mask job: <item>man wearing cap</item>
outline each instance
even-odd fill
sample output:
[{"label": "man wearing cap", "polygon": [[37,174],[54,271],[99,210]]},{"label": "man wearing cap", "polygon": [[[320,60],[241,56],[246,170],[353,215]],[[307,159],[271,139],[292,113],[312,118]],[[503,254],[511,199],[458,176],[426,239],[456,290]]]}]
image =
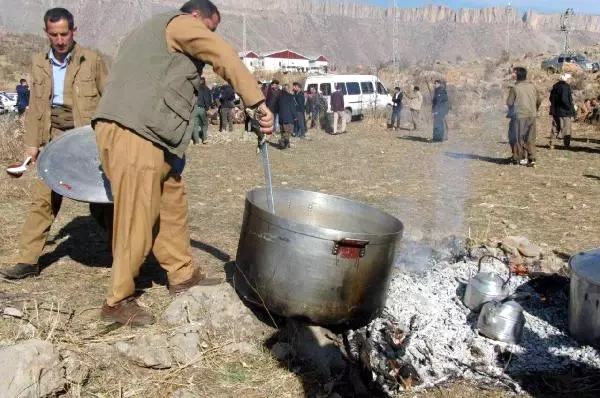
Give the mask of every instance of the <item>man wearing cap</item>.
[{"label": "man wearing cap", "polygon": [[572,130],[572,118],[576,116],[576,112],[574,107],[571,88],[568,81],[572,76],[567,73],[560,76],[560,80],[553,85],[550,95],[550,114],[552,117],[552,127],[549,145],[551,150],[553,147],[553,139],[558,138],[562,134],[565,147],[569,147],[570,145]]},{"label": "man wearing cap", "polygon": [[[77,30],[72,13],[63,8],[54,8],[47,11],[44,16],[45,31],[50,43],[50,49],[34,55],[31,76],[32,83],[28,110],[25,115],[25,145],[24,158],[31,157],[34,164],[40,151],[47,143],[67,130],[89,124],[92,116],[103,93],[107,72],[106,66],[99,54],[76,43],[74,37]],[[39,178],[33,183],[32,204],[23,228],[19,245],[19,259],[16,265],[0,270],[1,275],[9,279],[19,279],[37,275],[41,272],[38,261],[46,242],[52,224],[61,206],[62,197],[44,184]],[[110,231],[110,225],[112,218],[112,205],[91,204],[90,209],[95,219]]]},{"label": "man wearing cap", "polygon": [[104,95],[93,118],[100,160],[105,173],[110,182],[114,199],[113,258],[111,281],[101,312],[101,319],[124,324],[145,325],[155,322],[152,313],[140,307],[134,298],[136,278],[147,255],[151,251],[167,274],[168,288],[171,294],[178,294],[196,285],[212,285],[221,283],[221,279],[209,278],[193,265],[188,220],[188,204],[182,173],[185,163],[185,153],[190,141],[193,125],[190,121],[193,115],[204,65],[210,63],[216,73],[230,84],[240,96],[246,106],[257,111],[262,134],[272,134],[273,115],[266,105],[254,78],[239,58],[237,51],[214,32],[222,19],[217,8],[210,0],[189,0],[178,10],[156,15],[131,32],[122,42],[111,71]]}]

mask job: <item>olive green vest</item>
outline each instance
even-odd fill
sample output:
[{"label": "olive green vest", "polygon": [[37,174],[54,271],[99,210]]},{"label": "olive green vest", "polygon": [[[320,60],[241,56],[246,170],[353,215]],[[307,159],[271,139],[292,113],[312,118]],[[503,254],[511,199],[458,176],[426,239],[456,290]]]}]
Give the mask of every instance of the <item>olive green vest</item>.
[{"label": "olive green vest", "polygon": [[183,156],[191,138],[193,123],[190,123],[196,104],[201,72],[204,64],[181,53],[171,53],[167,46],[165,29],[171,20],[182,13],[177,11],[157,15],[132,32],[123,40],[110,72],[108,81],[96,112],[92,121],[92,125],[99,120],[113,121],[164,148],[169,152],[179,157]]}]

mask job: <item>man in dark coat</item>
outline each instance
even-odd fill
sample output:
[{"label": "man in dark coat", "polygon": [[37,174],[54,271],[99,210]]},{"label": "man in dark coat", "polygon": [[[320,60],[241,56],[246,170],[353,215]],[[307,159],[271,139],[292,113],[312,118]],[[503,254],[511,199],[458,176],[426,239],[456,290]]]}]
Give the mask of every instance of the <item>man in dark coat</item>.
[{"label": "man in dark coat", "polygon": [[298,81],[293,83],[294,100],[296,115],[296,119],[294,131],[295,135],[300,138],[306,138],[306,129],[305,108],[306,102],[304,93]]},{"label": "man in dark coat", "polygon": [[290,138],[293,132],[296,115],[296,109],[294,101],[294,97],[289,91],[289,87],[285,84],[280,92],[279,92],[276,104],[276,110],[281,128],[281,133],[280,148],[285,149],[290,147]]},{"label": "man in dark coat", "polygon": [[[336,91],[331,94],[330,101],[331,109],[333,113],[333,130],[332,134],[340,134],[346,132],[345,105],[344,99],[344,95],[342,91],[343,86],[341,85],[344,83],[337,83],[336,86]],[[341,131],[337,130],[338,119],[341,119]]]},{"label": "man in dark coat", "polygon": [[553,149],[553,139],[558,138],[562,132],[565,148],[570,146],[572,127],[572,119],[576,114],[573,102],[572,91],[568,81],[572,76],[567,73],[560,76],[560,80],[553,85],[550,95],[550,114],[552,117],[552,128],[550,140],[550,148]]},{"label": "man in dark coat", "polygon": [[226,126],[229,132],[233,132],[233,116],[232,111],[234,107],[235,93],[233,89],[230,85],[226,85],[221,89],[220,96],[220,131],[225,130]]},{"label": "man in dark coat", "polygon": [[274,125],[274,132],[279,134],[280,130],[280,122],[278,119],[278,115],[276,110],[277,106],[278,99],[282,91],[279,88],[279,80],[273,80],[267,92],[266,99],[266,104],[267,106],[275,116]]},{"label": "man in dark coat", "polygon": [[395,129],[393,130],[400,128],[403,94],[403,93],[400,87],[395,87],[395,91],[392,97],[392,114],[390,124],[390,128]]},{"label": "man in dark coat", "polygon": [[200,86],[198,90],[198,98],[196,112],[194,118],[194,127],[192,135],[192,140],[195,145],[201,140],[202,144],[206,144],[208,136],[208,126],[207,111],[212,104],[212,96],[210,91],[206,85],[205,78],[200,78]]},{"label": "man in dark coat", "polygon": [[19,116],[22,116],[28,107],[29,105],[30,90],[26,79],[21,79],[20,84],[16,87],[17,95],[17,109]]},{"label": "man in dark coat", "polygon": [[447,140],[447,128],[445,118],[449,111],[447,90],[439,79],[434,82],[434,88],[435,86],[432,102],[432,112],[434,121],[433,126],[433,142],[441,142]]}]

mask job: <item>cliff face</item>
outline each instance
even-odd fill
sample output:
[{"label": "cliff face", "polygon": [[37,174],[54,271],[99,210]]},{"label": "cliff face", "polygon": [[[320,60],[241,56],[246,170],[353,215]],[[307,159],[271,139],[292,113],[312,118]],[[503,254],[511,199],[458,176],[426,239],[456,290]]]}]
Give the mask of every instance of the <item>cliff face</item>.
[{"label": "cliff face", "polygon": [[[560,14],[543,14],[531,12],[521,16],[515,9],[507,11],[503,8],[463,9],[454,10],[447,7],[430,5],[422,8],[388,9],[351,1],[303,0],[215,0],[224,17],[218,31],[237,48],[242,50],[242,14],[247,15],[247,49],[262,51],[286,48],[312,54],[321,53],[338,65],[373,65],[390,61],[393,56],[392,44],[397,42],[396,54],[402,62],[424,59],[443,59],[453,61],[459,57],[465,59],[484,56],[496,57],[505,49],[507,25],[510,26],[510,51],[515,54],[530,52],[559,51],[562,47],[562,36],[559,31]],[[16,4],[15,0],[0,0],[0,27],[12,32],[42,34],[42,19],[44,11],[53,6],[64,6],[72,11],[79,27],[78,39],[82,44],[94,47],[113,55],[119,42],[129,31],[154,14],[181,6],[184,0],[21,0]],[[600,16],[575,15],[571,19],[571,25],[574,29],[571,40],[572,46],[590,45],[600,41]]]}]

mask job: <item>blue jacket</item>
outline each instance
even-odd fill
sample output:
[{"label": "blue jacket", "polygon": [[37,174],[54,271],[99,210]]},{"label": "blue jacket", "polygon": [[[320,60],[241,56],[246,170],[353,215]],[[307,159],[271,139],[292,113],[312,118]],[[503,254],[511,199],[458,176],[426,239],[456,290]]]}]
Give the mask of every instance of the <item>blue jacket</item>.
[{"label": "blue jacket", "polygon": [[16,87],[17,95],[17,108],[21,109],[25,109],[29,104],[29,102],[30,90],[23,86],[19,85]]},{"label": "blue jacket", "polygon": [[281,91],[277,103],[277,113],[279,117],[279,124],[291,124],[295,122],[296,116],[296,111],[294,99],[294,96],[287,92]]}]

